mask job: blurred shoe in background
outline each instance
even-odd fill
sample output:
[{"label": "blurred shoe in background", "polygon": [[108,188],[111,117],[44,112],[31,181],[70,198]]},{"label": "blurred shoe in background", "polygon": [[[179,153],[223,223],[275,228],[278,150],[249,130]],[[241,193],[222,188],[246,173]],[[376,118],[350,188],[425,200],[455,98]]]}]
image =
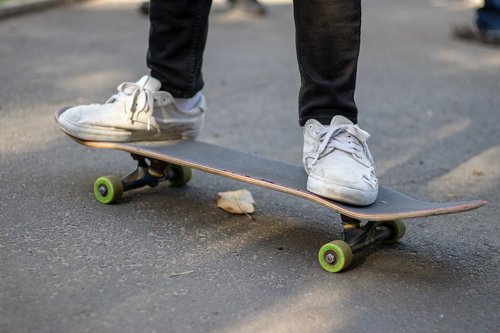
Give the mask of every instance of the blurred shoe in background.
[{"label": "blurred shoe in background", "polygon": [[452,27],[452,35],[457,38],[470,41],[478,41],[487,44],[500,45],[500,0],[485,0],[484,5],[476,11],[476,21],[472,24],[463,24]]}]

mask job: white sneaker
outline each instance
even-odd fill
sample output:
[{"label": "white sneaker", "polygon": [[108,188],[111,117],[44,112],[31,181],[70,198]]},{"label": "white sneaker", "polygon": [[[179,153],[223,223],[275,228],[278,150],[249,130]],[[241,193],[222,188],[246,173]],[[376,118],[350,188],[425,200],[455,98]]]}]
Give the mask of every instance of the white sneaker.
[{"label": "white sneaker", "polygon": [[118,85],[118,93],[114,95],[104,104],[94,104],[71,107],[60,114],[58,121],[59,127],[68,134],[83,140],[109,141],[118,142],[167,140],[188,139],[193,139],[199,134],[204,120],[204,114],[207,110],[205,99],[200,93],[200,99],[196,106],[188,111],[182,111],[176,104],[172,95],[165,91],[160,91],[161,83],[153,77],[145,76],[135,83],[127,82]]},{"label": "white sneaker", "polygon": [[325,127],[317,121],[313,119],[307,121],[304,127],[304,140],[303,161],[304,167],[308,175],[307,188],[311,192],[330,199],[360,206],[369,205],[375,201],[378,193],[378,181],[375,174],[374,163],[366,142],[370,135],[346,118],[342,116],[337,116],[332,119],[330,127]]}]

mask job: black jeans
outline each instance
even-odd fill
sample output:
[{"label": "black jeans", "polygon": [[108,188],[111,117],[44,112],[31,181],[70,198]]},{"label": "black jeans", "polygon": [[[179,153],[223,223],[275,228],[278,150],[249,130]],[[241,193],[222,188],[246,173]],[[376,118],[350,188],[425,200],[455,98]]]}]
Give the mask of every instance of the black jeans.
[{"label": "black jeans", "polygon": [[[302,126],[307,120],[313,118],[327,125],[334,115],[342,115],[357,123],[357,108],[354,101],[357,65],[360,45],[361,5],[359,0],[294,0],[294,15],[296,31],[296,47],[301,78],[301,86],[299,98],[299,122]],[[203,52],[205,47],[208,28],[208,18],[212,0],[150,0],[150,20],[151,24],[147,62],[152,75],[162,82],[162,89],[170,92],[175,97],[189,98],[203,88],[202,65]]]}]

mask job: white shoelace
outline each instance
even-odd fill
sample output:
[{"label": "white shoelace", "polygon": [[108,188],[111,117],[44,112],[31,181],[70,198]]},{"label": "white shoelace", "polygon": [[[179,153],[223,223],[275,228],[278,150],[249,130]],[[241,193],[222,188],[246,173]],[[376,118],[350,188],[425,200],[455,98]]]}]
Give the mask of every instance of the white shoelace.
[{"label": "white shoelace", "polygon": [[117,87],[118,93],[108,99],[107,103],[112,103],[117,101],[125,105],[125,117],[133,123],[134,121],[134,115],[144,112],[147,116],[147,130],[150,130],[152,117],[154,106],[154,95],[152,91],[146,89],[142,86],[132,82],[124,82]]},{"label": "white shoelace", "polygon": [[369,133],[361,129],[356,125],[341,125],[339,126],[333,126],[319,133],[319,137],[321,142],[315,157],[311,164],[315,165],[318,160],[331,152],[335,149],[339,149],[345,152],[353,154],[359,162],[368,167],[373,168],[374,163],[366,142],[370,135]]}]

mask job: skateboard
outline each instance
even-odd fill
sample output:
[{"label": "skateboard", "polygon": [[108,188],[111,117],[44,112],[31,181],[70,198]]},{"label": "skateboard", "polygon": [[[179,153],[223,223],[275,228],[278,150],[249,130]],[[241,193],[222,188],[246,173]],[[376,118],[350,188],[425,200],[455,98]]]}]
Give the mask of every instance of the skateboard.
[{"label": "skateboard", "polygon": [[122,143],[91,141],[83,141],[70,136],[74,141],[87,147],[117,150],[130,153],[133,159],[137,161],[137,168],[130,174],[122,178],[114,175],[99,177],[94,184],[94,192],[97,200],[104,204],[117,203],[124,193],[131,190],[146,187],[153,187],[165,181],[169,182],[171,186],[182,186],[190,181],[193,169],[297,196],[325,206],[339,213],[342,221],[342,240],[335,240],[322,246],[317,254],[320,264],[327,272],[340,272],[349,266],[355,253],[371,245],[383,243],[390,244],[396,242],[404,236],[406,228],[404,219],[456,213],[472,210],[488,203],[483,200],[437,203],[421,201],[381,185],[376,202],[369,206],[361,207],[338,202],[321,197],[306,190],[307,176],[303,167],[272,160],[208,143],[197,141],[185,141],[150,143]]}]

